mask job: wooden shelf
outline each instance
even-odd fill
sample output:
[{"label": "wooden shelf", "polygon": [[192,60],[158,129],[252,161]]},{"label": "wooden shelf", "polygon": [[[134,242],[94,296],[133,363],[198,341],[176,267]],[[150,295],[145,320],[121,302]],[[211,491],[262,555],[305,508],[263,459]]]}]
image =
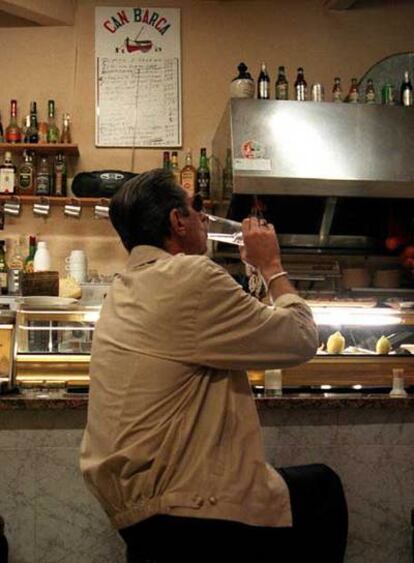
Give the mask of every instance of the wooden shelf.
[{"label": "wooden shelf", "polygon": [[68,155],[75,156],[79,156],[79,150],[77,144],[61,144],[63,143],[55,144],[31,143],[0,143],[0,152],[9,151],[13,153],[21,153],[25,150],[30,150],[40,154],[55,154],[60,152]]}]

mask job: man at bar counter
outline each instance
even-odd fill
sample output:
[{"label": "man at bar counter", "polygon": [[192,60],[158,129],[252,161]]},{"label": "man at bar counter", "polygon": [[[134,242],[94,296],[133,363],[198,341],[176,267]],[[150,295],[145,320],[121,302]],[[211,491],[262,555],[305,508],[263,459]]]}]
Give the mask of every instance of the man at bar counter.
[{"label": "man at bar counter", "polygon": [[307,361],[315,354],[319,339],[310,309],[294,290],[282,266],[279,246],[273,226],[254,217],[244,219],[242,259],[261,271],[273,306],[265,305],[245,292],[224,269],[206,257],[208,220],[198,196],[191,199],[169,171],[155,169],[128,180],[110,201],[110,218],[130,256],[123,272],[116,275],[95,330],[91,361],[88,419],[81,449],[81,468],[87,484],[127,544],[127,562],[294,562],[314,561],[332,563],[343,562],[347,530],[347,509],[339,477],[328,467],[320,464],[274,469],[265,462],[258,416],[245,369],[284,368]]}]

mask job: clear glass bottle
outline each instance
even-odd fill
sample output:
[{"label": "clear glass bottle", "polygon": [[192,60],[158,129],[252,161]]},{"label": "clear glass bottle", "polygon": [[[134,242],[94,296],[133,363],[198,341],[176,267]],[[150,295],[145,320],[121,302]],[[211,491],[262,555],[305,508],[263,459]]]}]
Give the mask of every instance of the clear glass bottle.
[{"label": "clear glass bottle", "polygon": [[0,193],[7,194],[12,194],[15,192],[17,176],[16,171],[16,167],[13,163],[12,159],[12,155],[10,151],[5,151],[4,162],[0,166]]},{"label": "clear glass bottle", "polygon": [[197,170],[197,174],[196,178],[197,182],[197,192],[204,198],[210,198],[210,174],[207,157],[206,148],[200,148],[200,155],[199,166]]},{"label": "clear glass bottle", "polygon": [[228,147],[226,155],[226,160],[224,168],[223,167],[222,181],[223,199],[230,199],[233,194],[233,173],[232,158],[231,149]]},{"label": "clear glass bottle", "polygon": [[365,103],[368,104],[375,104],[376,102],[376,94],[374,84],[372,79],[368,79],[367,82],[365,92]]},{"label": "clear glass bottle", "polygon": [[10,121],[6,129],[5,139],[7,143],[20,143],[22,140],[21,130],[18,125],[17,118],[17,102],[14,98],[10,103]]},{"label": "clear glass bottle", "polygon": [[30,195],[34,194],[35,188],[35,174],[33,158],[32,154],[28,151],[25,150],[23,153],[23,159],[18,169],[17,176],[17,183],[16,190],[18,194],[23,195]]},{"label": "clear glass bottle", "polygon": [[334,83],[332,91],[332,101],[335,103],[339,103],[343,101],[343,93],[341,83],[341,78],[339,77],[335,77],[334,79]]},{"label": "clear glass bottle", "polygon": [[278,74],[277,79],[275,85],[275,100],[288,100],[288,82],[286,77],[285,68],[284,66],[278,66]]},{"label": "clear glass bottle", "polygon": [[63,114],[62,123],[62,129],[60,141],[64,144],[68,144],[72,143],[71,126],[70,117],[69,113],[65,113]]},{"label": "clear glass bottle", "polygon": [[60,137],[60,133],[59,129],[56,124],[55,111],[55,104],[54,100],[48,100],[48,113],[47,136],[47,143],[54,144],[59,143]]},{"label": "clear glass bottle", "polygon": [[258,86],[258,90],[257,99],[270,99],[270,80],[269,75],[267,71],[266,64],[263,62],[261,66],[260,74],[259,74],[257,86]]},{"label": "clear glass bottle", "polygon": [[296,80],[294,85],[295,91],[295,101],[305,101],[308,99],[307,88],[307,83],[304,77],[304,71],[302,67],[297,68],[297,75]]},{"label": "clear glass bottle", "polygon": [[185,165],[181,171],[181,184],[184,189],[188,192],[191,197],[195,194],[197,172],[195,168],[192,163],[192,154],[191,149],[188,149],[186,154],[185,161]]},{"label": "clear glass bottle", "polygon": [[40,162],[36,174],[36,182],[35,191],[36,195],[50,195],[51,182],[50,175],[49,166],[47,157],[43,156],[40,158]]},{"label": "clear glass bottle", "polygon": [[413,87],[410,78],[409,71],[404,71],[404,78],[401,87],[401,93],[400,100],[402,105],[407,106],[413,106]]},{"label": "clear glass bottle", "polygon": [[359,103],[359,91],[357,78],[352,78],[351,80],[351,84],[348,96],[348,102],[351,103]]}]

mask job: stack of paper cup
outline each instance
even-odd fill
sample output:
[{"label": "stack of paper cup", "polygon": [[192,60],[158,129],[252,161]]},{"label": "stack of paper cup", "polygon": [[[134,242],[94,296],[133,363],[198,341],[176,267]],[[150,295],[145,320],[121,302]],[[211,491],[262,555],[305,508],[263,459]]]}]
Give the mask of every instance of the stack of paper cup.
[{"label": "stack of paper cup", "polygon": [[85,252],[82,250],[72,250],[71,255],[65,258],[65,268],[69,275],[78,281],[79,283],[87,281],[87,258]]}]

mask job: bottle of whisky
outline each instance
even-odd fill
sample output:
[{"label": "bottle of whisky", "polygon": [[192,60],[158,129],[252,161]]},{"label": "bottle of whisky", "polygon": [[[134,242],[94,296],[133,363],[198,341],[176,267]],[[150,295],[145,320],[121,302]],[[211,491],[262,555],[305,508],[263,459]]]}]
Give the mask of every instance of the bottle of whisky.
[{"label": "bottle of whisky", "polygon": [[58,196],[66,197],[67,193],[67,171],[65,158],[62,153],[58,153],[55,158],[54,163],[52,182],[52,187],[51,194]]},{"label": "bottle of whisky", "polygon": [[270,95],[270,79],[267,71],[266,64],[263,62],[261,65],[261,70],[258,79],[258,96],[257,94],[258,99],[269,99]]},{"label": "bottle of whisky", "polygon": [[10,151],[5,151],[4,162],[0,166],[0,193],[7,194],[12,194],[15,192],[16,182],[16,167],[13,163],[12,159],[12,155]]},{"label": "bottle of whisky", "polygon": [[181,171],[181,184],[184,189],[186,189],[190,196],[194,196],[196,187],[197,172],[195,168],[192,164],[192,154],[190,149],[188,149],[186,154],[185,161],[185,165]]},{"label": "bottle of whisky", "polygon": [[48,100],[48,116],[47,139],[47,143],[51,143],[54,144],[59,142],[60,138],[60,133],[59,129],[56,124],[55,113],[55,104],[54,100]]},{"label": "bottle of whisky", "polygon": [[171,158],[170,169],[174,176],[177,184],[180,184],[180,170],[178,164],[178,155],[177,151],[172,151],[171,156]]},{"label": "bottle of whisky", "polygon": [[23,153],[23,159],[18,169],[17,176],[17,183],[16,190],[18,194],[23,195],[30,195],[34,194],[35,188],[35,182],[34,165],[33,158],[31,153],[25,150]]},{"label": "bottle of whisky", "polygon": [[200,148],[200,155],[199,166],[197,170],[196,180],[197,188],[197,192],[204,198],[210,198],[210,174],[206,152],[206,148]]},{"label": "bottle of whisky", "polygon": [[304,71],[302,67],[297,68],[297,75],[296,80],[294,85],[295,91],[295,101],[307,101],[307,83],[304,77]]},{"label": "bottle of whisky", "polygon": [[7,143],[19,143],[22,141],[21,130],[18,125],[17,118],[17,100],[11,100],[10,105],[10,120],[9,124],[6,129],[5,139]]},{"label": "bottle of whisky", "polygon": [[278,76],[275,85],[275,100],[288,100],[288,83],[285,72],[285,66],[279,66],[278,71]]},{"label": "bottle of whisky", "polygon": [[35,191],[36,195],[50,195],[50,186],[51,184],[50,179],[50,175],[48,161],[47,157],[43,156],[40,161],[36,174],[36,182]]}]

